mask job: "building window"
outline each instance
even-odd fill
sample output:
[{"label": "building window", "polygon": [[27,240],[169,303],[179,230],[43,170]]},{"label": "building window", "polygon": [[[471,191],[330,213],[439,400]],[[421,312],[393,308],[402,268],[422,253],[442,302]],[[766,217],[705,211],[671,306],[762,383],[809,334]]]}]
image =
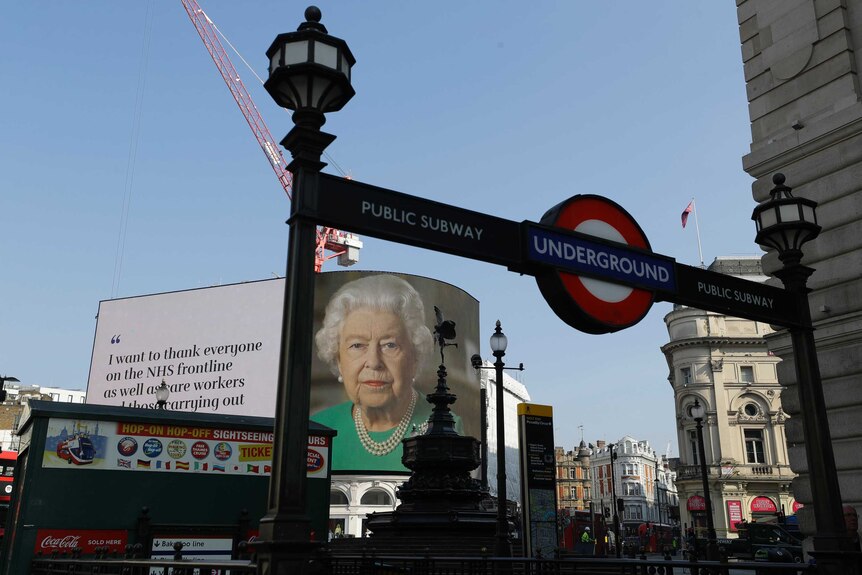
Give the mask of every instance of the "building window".
[{"label": "building window", "polygon": [[364,493],[362,497],[361,496],[360,504],[365,505],[373,505],[377,506],[386,505],[392,505],[392,500],[389,494],[382,490],[376,489],[372,489]]},{"label": "building window", "polygon": [[348,498],[343,492],[339,490],[333,489],[330,493],[330,505],[348,505]]},{"label": "building window", "polygon": [[683,385],[688,385],[692,383],[692,377],[691,368],[687,367],[680,368],[681,378]]},{"label": "building window", "polygon": [[688,433],[689,443],[692,455],[691,464],[698,465],[700,461],[699,455],[699,451],[696,430],[689,430]]},{"label": "building window", "polygon": [[754,383],[754,370],[753,366],[740,366],[740,383],[750,384]]},{"label": "building window", "polygon": [[744,406],[744,413],[749,416],[756,416],[758,413],[758,409],[755,403],[749,403]]},{"label": "building window", "polygon": [[763,432],[759,429],[746,429],[744,432],[746,451],[746,459],[748,463],[765,463],[763,437]]}]

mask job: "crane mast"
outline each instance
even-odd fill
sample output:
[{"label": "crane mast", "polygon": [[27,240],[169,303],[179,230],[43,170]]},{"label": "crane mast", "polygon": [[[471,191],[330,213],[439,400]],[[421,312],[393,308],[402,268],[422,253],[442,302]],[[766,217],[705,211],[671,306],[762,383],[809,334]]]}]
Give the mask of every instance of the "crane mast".
[{"label": "crane mast", "polygon": [[[200,7],[196,0],[181,0],[183,6],[233,97],[240,109],[286,194],[291,199],[292,178],[283,155],[268,129],[264,121],[220,41],[213,22]],[[324,261],[337,257],[337,263],[342,266],[350,266],[357,262],[362,243],[356,235],[331,228],[318,226],[315,253],[315,272],[321,272]]]}]

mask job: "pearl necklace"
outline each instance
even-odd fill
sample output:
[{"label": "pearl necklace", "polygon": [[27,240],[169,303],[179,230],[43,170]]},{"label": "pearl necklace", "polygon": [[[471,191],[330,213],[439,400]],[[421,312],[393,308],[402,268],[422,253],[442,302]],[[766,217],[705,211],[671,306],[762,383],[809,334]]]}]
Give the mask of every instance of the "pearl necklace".
[{"label": "pearl necklace", "polygon": [[357,433],[360,441],[365,449],[371,454],[377,456],[383,456],[388,454],[394,450],[400,443],[406,431],[413,414],[416,403],[417,393],[413,389],[410,403],[407,411],[402,418],[390,437],[382,442],[378,442],[371,438],[365,426],[361,413],[361,406],[354,406],[354,420]]}]

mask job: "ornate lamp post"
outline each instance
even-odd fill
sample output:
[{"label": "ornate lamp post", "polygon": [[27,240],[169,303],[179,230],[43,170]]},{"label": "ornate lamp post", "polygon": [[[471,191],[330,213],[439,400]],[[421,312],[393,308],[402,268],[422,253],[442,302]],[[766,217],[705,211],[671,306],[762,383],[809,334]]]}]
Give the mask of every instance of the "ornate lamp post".
[{"label": "ornate lamp post", "polygon": [[619,525],[619,519],[618,515],[619,511],[619,502],[617,499],[616,491],[615,468],[615,462],[617,459],[617,454],[615,450],[615,443],[608,444],[611,462],[610,465],[612,485],[613,511],[612,517],[613,523],[613,528],[615,539],[615,551],[617,559],[621,557],[621,545]]},{"label": "ornate lamp post", "polygon": [[340,110],[355,94],[350,81],[351,67],[356,62],[345,41],[329,35],[320,21],[322,12],[313,6],[305,10],[306,21],[295,32],[279,34],[266,53],[269,60],[269,77],[264,86],[278,105],[294,111],[292,118],[295,125],[281,143],[292,155],[293,159],[287,168],[294,174],[283,314],[273,452],[273,471],[270,483],[267,513],[260,522],[259,571],[264,574],[304,573],[308,567],[308,554],[315,543],[310,540],[310,526],[306,511],[306,466],[312,348],[314,271],[316,225],[298,216],[299,208],[316,207],[320,172],[325,165],[320,159],[323,151],[336,137],[319,130],[325,122],[325,113]]},{"label": "ornate lamp post", "polygon": [[166,405],[170,394],[170,391],[166,384],[164,378],[156,389],[155,393],[157,401],[157,408],[161,410],[166,409]]},{"label": "ornate lamp post", "polygon": [[[496,360],[494,364],[496,383],[495,388],[496,404],[495,402],[496,420],[497,469],[497,536],[496,557],[511,557],[512,551],[509,536],[509,528],[507,514],[506,461],[503,371],[509,369],[524,370],[523,363],[517,368],[506,368],[502,359],[505,355],[508,341],[501,328],[501,322],[497,320],[495,330],[490,339],[490,347]],[[471,359],[474,368],[483,369],[481,356],[474,355]]]},{"label": "ornate lamp post", "polygon": [[716,533],[714,525],[713,512],[709,483],[703,434],[703,421],[705,414],[705,409],[696,398],[690,412],[696,423],[700,469],[705,502],[705,510],[707,521],[707,539],[706,560],[718,560],[717,552],[718,550]]},{"label": "ornate lamp post", "polygon": [[5,390],[5,386],[6,382],[20,382],[20,380],[15,377],[11,376],[0,376],[0,403],[5,402],[7,395],[7,391]]},{"label": "ornate lamp post", "polygon": [[839,552],[850,550],[851,546],[845,530],[839,484],[816,350],[808,298],[807,280],[815,270],[801,264],[803,253],[800,246],[820,235],[821,227],[817,222],[815,209],[818,202],[793,196],[783,174],[777,172],[773,177],[774,186],[770,193],[770,199],[754,208],[752,218],[756,224],[757,234],[755,240],[758,244],[775,249],[783,267],[773,273],[783,282],[786,290],[793,296],[802,321],[799,326],[790,328],[790,332],[805,442],[808,472],[816,524],[817,535],[813,539],[819,568],[826,573],[858,573],[858,567],[852,565],[849,557],[841,557]]}]

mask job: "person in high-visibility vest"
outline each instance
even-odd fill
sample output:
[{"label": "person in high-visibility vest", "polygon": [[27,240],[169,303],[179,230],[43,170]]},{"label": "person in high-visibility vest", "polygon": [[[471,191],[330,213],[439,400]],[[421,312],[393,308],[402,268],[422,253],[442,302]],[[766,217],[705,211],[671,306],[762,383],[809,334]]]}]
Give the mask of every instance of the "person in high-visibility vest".
[{"label": "person in high-visibility vest", "polygon": [[590,532],[590,527],[585,527],[584,531],[581,536],[581,542],[584,543],[588,543],[592,542],[592,540]]}]

